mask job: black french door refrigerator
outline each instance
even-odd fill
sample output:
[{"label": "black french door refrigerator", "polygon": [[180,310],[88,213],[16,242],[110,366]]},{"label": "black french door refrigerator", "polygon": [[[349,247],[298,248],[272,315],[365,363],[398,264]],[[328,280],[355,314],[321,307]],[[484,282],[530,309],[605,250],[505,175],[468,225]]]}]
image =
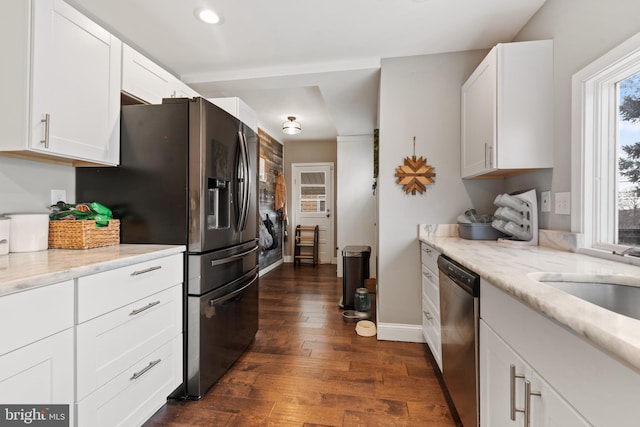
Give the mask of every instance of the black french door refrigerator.
[{"label": "black french door refrigerator", "polygon": [[164,99],[161,105],[130,105],[122,107],[120,165],[114,168],[104,167],[76,168],[76,201],[97,201],[113,209],[114,217],[121,220],[121,242],[143,244],[184,244],[187,248],[185,255],[184,330],[184,384],[171,396],[199,399],[225,373],[252,341],[258,328],[258,245],[257,181],[258,147],[257,135],[235,117],[202,98]]}]

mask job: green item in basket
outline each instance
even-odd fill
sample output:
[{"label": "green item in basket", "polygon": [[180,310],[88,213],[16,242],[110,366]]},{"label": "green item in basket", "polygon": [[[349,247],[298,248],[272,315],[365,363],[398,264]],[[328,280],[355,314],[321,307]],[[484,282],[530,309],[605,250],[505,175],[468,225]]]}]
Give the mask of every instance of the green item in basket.
[{"label": "green item in basket", "polygon": [[98,227],[106,226],[108,225],[108,221],[113,219],[112,211],[105,206],[97,202],[70,204],[60,201],[50,207],[51,212],[49,216],[51,220],[95,220]]}]

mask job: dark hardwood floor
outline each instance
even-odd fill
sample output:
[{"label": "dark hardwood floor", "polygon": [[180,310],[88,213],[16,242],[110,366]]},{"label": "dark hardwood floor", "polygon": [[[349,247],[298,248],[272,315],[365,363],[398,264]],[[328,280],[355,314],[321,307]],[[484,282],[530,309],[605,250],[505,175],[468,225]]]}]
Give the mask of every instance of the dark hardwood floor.
[{"label": "dark hardwood floor", "polygon": [[445,427],[460,425],[456,416],[451,413],[439,379],[434,370],[432,357],[424,344],[380,341],[373,337],[360,337],[355,332],[355,323],[344,323],[338,303],[341,293],[341,279],[336,278],[336,265],[304,265],[295,267],[291,264],[285,264],[260,278],[260,327],[253,343],[227,374],[200,401],[170,401],[146,423],[145,427],[178,426],[420,426]]}]

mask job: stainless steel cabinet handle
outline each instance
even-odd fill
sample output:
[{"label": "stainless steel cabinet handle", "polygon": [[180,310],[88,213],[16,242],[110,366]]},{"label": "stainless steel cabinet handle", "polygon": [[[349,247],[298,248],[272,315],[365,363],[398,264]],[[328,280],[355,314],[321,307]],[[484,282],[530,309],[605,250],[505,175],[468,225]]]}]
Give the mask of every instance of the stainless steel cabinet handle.
[{"label": "stainless steel cabinet handle", "polygon": [[160,300],[156,301],[154,301],[143,307],[138,309],[135,309],[128,315],[132,316],[136,315],[145,311],[159,304],[160,304]]},{"label": "stainless steel cabinet handle", "polygon": [[531,423],[531,396],[537,396],[541,397],[541,392],[531,392],[531,384],[529,381],[525,381],[525,403],[524,401],[525,406],[523,411],[525,419],[525,427],[530,427]]},{"label": "stainless steel cabinet handle", "polygon": [[149,362],[149,364],[144,368],[138,372],[135,372],[130,379],[130,381],[135,380],[139,378],[159,363],[161,362],[161,359],[157,359],[157,360]]},{"label": "stainless steel cabinet handle", "polygon": [[44,144],[45,148],[49,148],[49,143],[50,123],[50,114],[46,112],[44,119],[41,120],[41,123],[44,123],[44,139],[40,141],[40,142]]},{"label": "stainless steel cabinet handle", "polygon": [[524,375],[516,375],[516,369],[515,365],[511,364],[510,367],[510,419],[515,421],[516,417],[516,412],[523,412],[522,410],[518,410],[515,405],[516,395],[516,379],[525,379]]},{"label": "stainless steel cabinet handle", "polygon": [[155,266],[142,270],[138,270],[131,273],[131,276],[134,276],[143,274],[160,269],[163,267],[161,266]]}]

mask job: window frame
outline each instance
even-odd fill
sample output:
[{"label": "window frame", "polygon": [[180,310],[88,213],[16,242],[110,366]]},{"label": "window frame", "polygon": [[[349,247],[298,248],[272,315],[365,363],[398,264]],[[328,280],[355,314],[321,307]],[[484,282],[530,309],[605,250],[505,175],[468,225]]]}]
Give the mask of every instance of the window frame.
[{"label": "window frame", "polygon": [[624,79],[640,72],[640,32],[572,76],[572,204],[571,231],[582,234],[583,240],[579,251],[598,256],[620,260],[613,252],[628,249],[628,245],[614,244],[617,219],[617,145],[610,142],[616,141],[618,132],[618,92],[616,84]]}]

